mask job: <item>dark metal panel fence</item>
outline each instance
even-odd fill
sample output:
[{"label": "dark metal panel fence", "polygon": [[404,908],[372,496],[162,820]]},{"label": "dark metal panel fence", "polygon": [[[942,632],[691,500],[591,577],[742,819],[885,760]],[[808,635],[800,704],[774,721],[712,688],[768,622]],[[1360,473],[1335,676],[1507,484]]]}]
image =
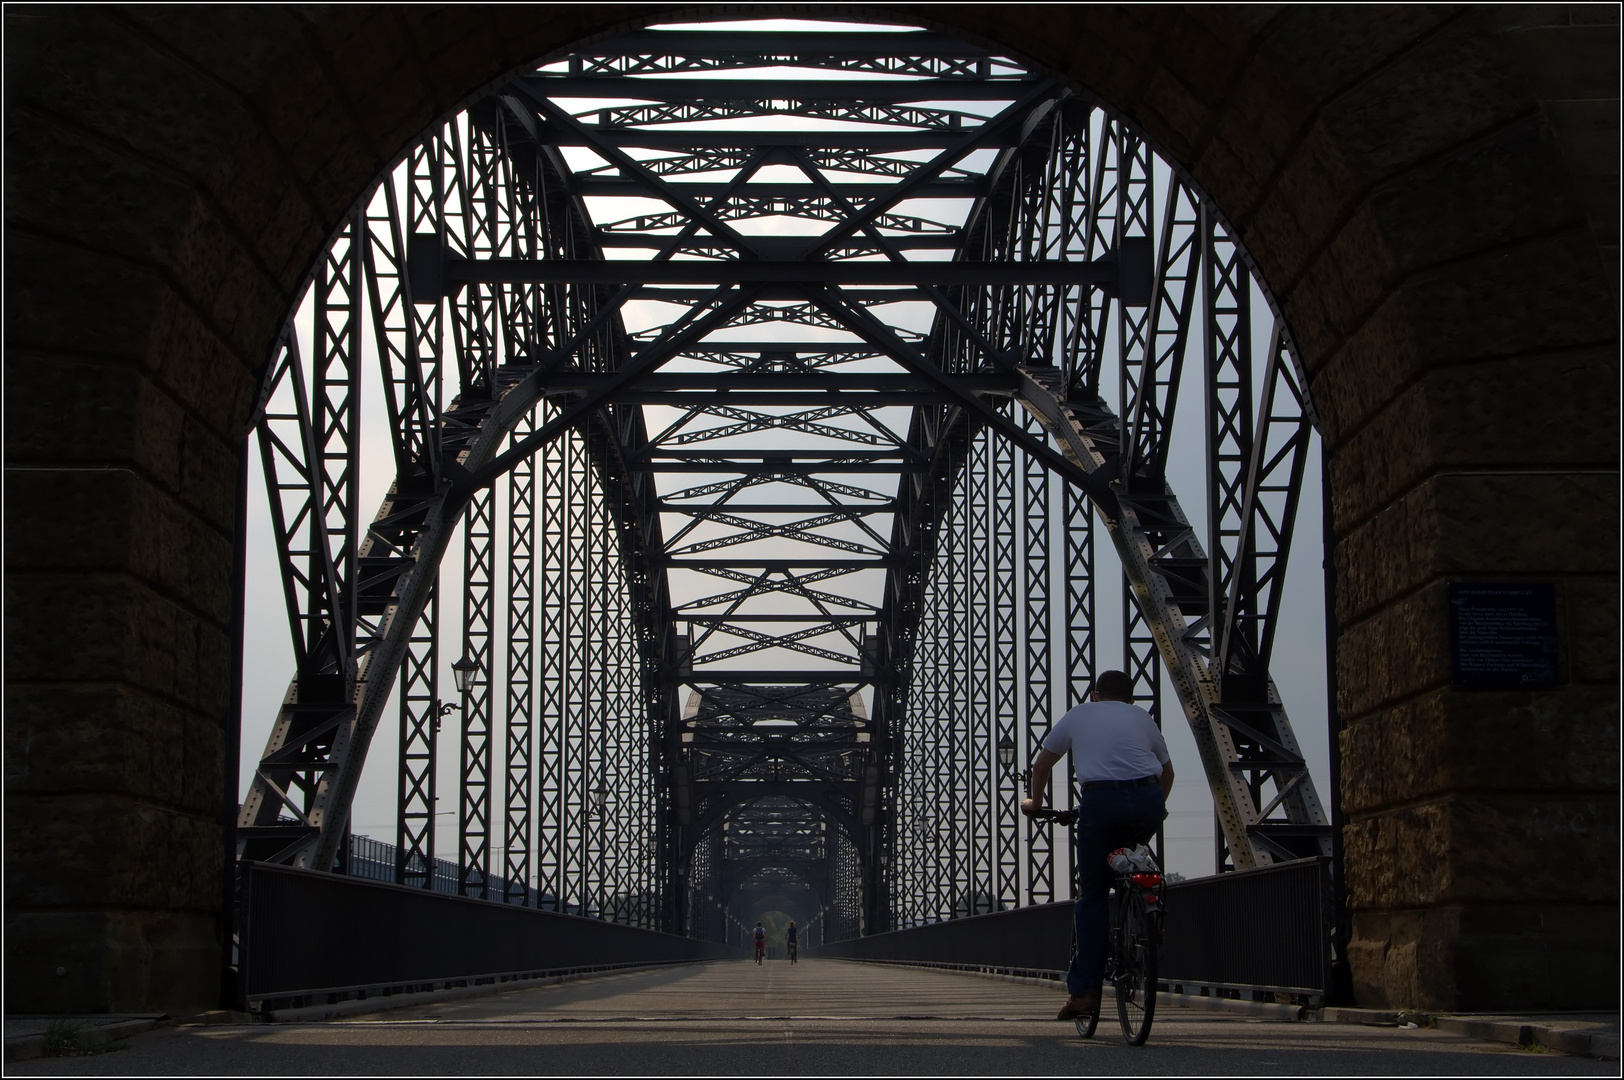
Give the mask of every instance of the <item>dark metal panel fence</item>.
[{"label": "dark metal panel fence", "polygon": [[595,919],[440,894],[418,888],[250,862],[244,865],[240,985],[249,1000],[296,998],[371,990],[424,989],[445,983],[491,981],[622,965],[689,962],[738,955],[732,947]]},{"label": "dark metal panel fence", "polygon": [[[1273,990],[1323,998],[1329,988],[1333,921],[1329,859],[1311,859],[1171,884],[1167,889],[1166,937],[1160,965],[1164,984],[1192,988]],[[1072,904],[1054,903],[953,920],[828,944],[806,952],[816,956],[972,968],[1018,973],[1053,974],[1064,971],[1071,953]]]},{"label": "dark metal panel fence", "polygon": [[1331,886],[1331,859],[1318,858],[1281,863],[1270,867],[1191,880],[1170,886],[1162,967],[1163,981],[1215,987],[1244,987],[1312,993],[1323,998],[1330,988],[1332,935],[1335,926]]}]

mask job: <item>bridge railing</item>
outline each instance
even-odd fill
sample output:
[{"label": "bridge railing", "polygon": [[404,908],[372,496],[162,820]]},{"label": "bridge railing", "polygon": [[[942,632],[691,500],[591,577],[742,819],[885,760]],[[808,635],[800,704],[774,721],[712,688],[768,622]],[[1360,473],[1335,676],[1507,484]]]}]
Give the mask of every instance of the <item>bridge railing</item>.
[{"label": "bridge railing", "polygon": [[243,863],[238,869],[242,875],[238,959],[239,996],[252,1008],[275,1009],[614,968],[699,961],[741,955],[736,948],[608,921],[450,895],[377,881],[258,863]]},{"label": "bridge railing", "polygon": [[[1165,990],[1225,997],[1287,995],[1311,1005],[1322,1004],[1331,987],[1334,916],[1329,859],[1317,858],[1175,883],[1166,886],[1166,938],[1160,954],[1160,978]],[[1071,956],[1073,905],[1067,901],[951,920],[827,944],[806,952],[815,956],[943,967],[1053,978],[1062,976]]]}]

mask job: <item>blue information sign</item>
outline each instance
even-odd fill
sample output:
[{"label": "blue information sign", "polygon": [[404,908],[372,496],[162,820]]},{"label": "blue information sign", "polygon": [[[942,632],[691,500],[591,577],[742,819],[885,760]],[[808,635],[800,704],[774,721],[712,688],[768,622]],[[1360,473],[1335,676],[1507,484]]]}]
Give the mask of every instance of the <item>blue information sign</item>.
[{"label": "blue information sign", "polygon": [[1451,582],[1449,588],[1452,684],[1463,687],[1547,687],[1558,682],[1558,658],[1554,585],[1547,583]]}]

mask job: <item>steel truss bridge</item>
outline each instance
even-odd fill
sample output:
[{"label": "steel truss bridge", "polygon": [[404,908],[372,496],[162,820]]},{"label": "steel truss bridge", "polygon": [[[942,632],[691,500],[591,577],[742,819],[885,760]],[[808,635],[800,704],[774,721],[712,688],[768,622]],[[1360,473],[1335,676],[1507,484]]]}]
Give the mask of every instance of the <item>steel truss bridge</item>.
[{"label": "steel truss bridge", "polygon": [[[237,823],[240,858],[327,870],[346,852],[351,804],[377,731],[398,729],[398,795],[394,880],[431,888],[436,858],[454,862],[460,892],[721,939],[741,897],[802,913],[826,940],[1069,896],[1068,853],[1016,815],[1018,775],[1051,720],[1086,693],[1097,665],[1125,667],[1160,720],[1164,675],[1197,742],[1220,828],[1223,865],[1243,869],[1332,852],[1328,822],[1268,669],[1312,420],[1287,327],[1265,310],[1245,252],[1202,193],[1097,100],[1004,57],[934,33],[826,25],[816,31],[717,24],[639,31],[525,72],[421,138],[345,219],[273,353],[255,422],[296,664]],[[1175,412],[1184,378],[1202,379],[1205,490],[1181,500],[1168,481]],[[1099,590],[1124,590],[1123,659],[1099,657]],[[381,505],[363,504],[363,464],[393,470]],[[436,815],[455,803],[455,853],[437,846]]]}]

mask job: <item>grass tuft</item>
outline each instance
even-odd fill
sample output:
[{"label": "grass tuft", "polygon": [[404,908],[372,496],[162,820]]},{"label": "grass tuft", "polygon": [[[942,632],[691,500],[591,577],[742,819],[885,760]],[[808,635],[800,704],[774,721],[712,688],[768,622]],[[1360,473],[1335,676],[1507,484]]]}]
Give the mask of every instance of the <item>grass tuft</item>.
[{"label": "grass tuft", "polygon": [[49,1022],[42,1037],[42,1052],[44,1057],[66,1057],[91,1056],[128,1049],[127,1045],[112,1040],[104,1041],[94,1040],[85,1022],[76,1020],[54,1020]]}]

